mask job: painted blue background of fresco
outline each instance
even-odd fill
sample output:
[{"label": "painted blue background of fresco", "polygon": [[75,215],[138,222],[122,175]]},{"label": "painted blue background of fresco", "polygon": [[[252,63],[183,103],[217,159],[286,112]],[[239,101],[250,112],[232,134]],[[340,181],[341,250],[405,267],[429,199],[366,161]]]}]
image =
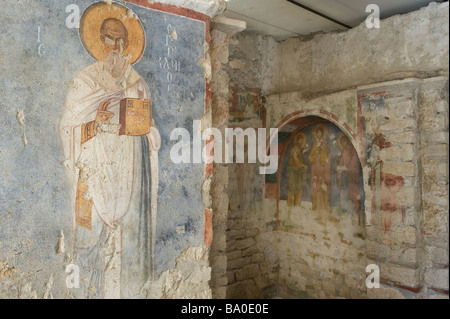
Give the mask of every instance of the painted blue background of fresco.
[{"label": "painted blue background of fresco", "polygon": [[[66,236],[66,248],[70,245],[71,224],[69,196],[69,188],[61,161],[63,160],[58,137],[58,126],[69,84],[77,71],[95,61],[84,49],[79,38],[78,29],[67,29],[65,22],[67,15],[65,8],[70,4],[77,4],[81,11],[96,1],[76,0],[60,0],[20,1],[6,0],[0,12],[0,134],[0,259],[31,277],[38,292],[43,290],[50,275],[53,275],[53,295],[60,297],[65,288],[66,275],[62,266],[64,256],[55,254],[55,246],[61,229]],[[188,247],[204,244],[204,212],[201,202],[201,186],[204,174],[204,164],[173,164],[169,156],[170,149],[176,142],[169,139],[172,128],[183,127],[192,132],[192,121],[203,116],[205,100],[205,83],[203,70],[198,62],[204,55],[205,26],[203,22],[127,4],[141,20],[147,35],[145,54],[134,67],[147,82],[151,90],[154,118],[162,138],[162,147],[159,154],[159,189],[156,246],[156,275],[173,267],[175,258]],[[174,71],[171,91],[167,89],[167,70],[160,67],[159,58],[167,56],[166,41],[167,28],[169,24],[176,30],[178,36],[172,56],[180,61],[181,71]],[[23,110],[25,117],[25,132],[28,143],[26,147],[22,144],[22,128],[15,119],[17,110]],[[175,233],[178,226],[185,226],[186,231],[183,235]],[[37,54],[40,44],[43,55]],[[40,26],[40,40],[37,34]]]}]

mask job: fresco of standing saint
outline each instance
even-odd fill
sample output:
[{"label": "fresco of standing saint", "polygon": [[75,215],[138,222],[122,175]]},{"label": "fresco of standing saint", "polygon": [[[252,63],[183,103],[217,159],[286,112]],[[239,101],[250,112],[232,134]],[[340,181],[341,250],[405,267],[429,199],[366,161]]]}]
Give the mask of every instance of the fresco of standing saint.
[{"label": "fresco of standing saint", "polygon": [[306,183],[306,179],[307,167],[305,163],[305,153],[309,150],[306,146],[306,136],[302,133],[298,133],[294,138],[294,145],[291,150],[287,172],[288,186],[288,197],[287,202],[288,206],[300,206],[301,204],[303,189]]},{"label": "fresco of standing saint", "polygon": [[360,218],[360,198],[361,200],[360,191],[360,169],[358,156],[348,137],[343,133],[338,136],[338,145],[342,152],[337,168],[337,185],[339,190],[342,191],[346,187],[348,199],[352,202],[358,218]]},{"label": "fresco of standing saint", "polygon": [[327,127],[323,124],[317,124],[313,130],[313,134],[314,142],[309,156],[309,160],[311,165],[311,183],[312,209],[315,211],[320,210],[324,210],[331,213],[329,202],[331,191],[331,182],[330,171],[331,163],[330,148],[326,140],[328,132]]},{"label": "fresco of standing saint", "polygon": [[154,264],[153,259],[156,213],[156,198],[158,182],[158,151],[160,147],[160,135],[151,116],[151,99],[148,85],[132,66],[142,56],[145,46],[145,32],[138,18],[125,7],[116,3],[98,2],[87,8],[80,21],[80,37],[88,53],[98,61],[77,72],[69,87],[59,128],[61,143],[71,187],[73,230],[72,238],[74,261],[80,268],[80,276],[85,279],[75,293],[79,293],[81,298],[138,298],[146,281],[152,277]]}]

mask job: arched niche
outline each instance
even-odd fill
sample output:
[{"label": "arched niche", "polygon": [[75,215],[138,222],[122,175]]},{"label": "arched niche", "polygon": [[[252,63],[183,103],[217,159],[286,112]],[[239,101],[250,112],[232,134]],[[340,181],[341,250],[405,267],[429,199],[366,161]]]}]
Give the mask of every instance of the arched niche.
[{"label": "arched niche", "polygon": [[[331,217],[336,218],[338,214],[351,213],[358,217],[358,224],[364,225],[364,203],[365,199],[364,192],[362,168],[359,156],[353,144],[353,138],[335,124],[323,118],[315,116],[306,116],[286,124],[279,130],[278,138],[281,145],[279,167],[277,172],[278,190],[278,201],[286,201],[288,206],[299,206],[303,203],[313,211],[328,210]],[[320,142],[316,134],[323,134]],[[304,165],[303,169],[298,169],[297,165]],[[321,142],[323,147],[318,147]]]},{"label": "arched niche", "polygon": [[[364,204],[365,200],[362,169],[360,157],[354,146],[355,139],[335,123],[318,116],[303,116],[295,119],[279,127],[278,138],[280,159],[277,174],[277,228],[280,232],[280,283],[285,297],[304,296],[315,298],[339,296],[346,297],[364,296],[366,289],[364,283],[366,262],[365,255],[365,231]],[[328,291],[323,291],[322,287],[333,287]],[[314,291],[307,287],[318,287]]]}]

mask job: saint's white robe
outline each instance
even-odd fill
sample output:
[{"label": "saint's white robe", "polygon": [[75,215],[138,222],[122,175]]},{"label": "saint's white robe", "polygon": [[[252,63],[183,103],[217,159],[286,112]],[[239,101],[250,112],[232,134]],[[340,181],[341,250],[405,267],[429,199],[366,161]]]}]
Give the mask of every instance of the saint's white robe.
[{"label": "saint's white robe", "polygon": [[[153,257],[156,221],[158,174],[158,152],[160,145],[160,136],[152,121],[153,125],[148,136],[137,137],[118,135],[120,99],[131,98],[151,99],[148,86],[142,77],[129,65],[119,79],[112,78],[109,72],[105,71],[104,62],[99,61],[81,70],[71,82],[59,128],[60,138],[71,187],[71,196],[73,223],[73,247],[85,269],[89,278],[89,295],[95,297],[136,297],[141,284],[153,275],[154,268]],[[92,231],[75,224],[75,209],[77,186],[79,177],[87,184],[88,190],[84,196],[93,201],[92,222]],[[82,125],[95,120],[99,104],[106,100],[110,101],[107,110],[115,114],[108,125],[102,124],[96,135],[82,144]],[[121,278],[119,287],[108,286],[107,272],[112,273],[112,281],[117,282],[117,276]]]}]

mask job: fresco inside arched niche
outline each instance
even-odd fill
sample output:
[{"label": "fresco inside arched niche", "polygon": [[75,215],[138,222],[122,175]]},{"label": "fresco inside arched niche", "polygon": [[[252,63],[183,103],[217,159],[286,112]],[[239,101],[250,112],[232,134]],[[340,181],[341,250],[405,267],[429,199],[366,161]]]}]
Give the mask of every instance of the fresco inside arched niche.
[{"label": "fresco inside arched niche", "polygon": [[352,224],[364,226],[364,195],[362,169],[358,155],[349,138],[340,128],[328,121],[320,119],[313,122],[305,120],[306,124],[294,130],[289,136],[282,160],[280,176],[280,207],[288,206],[288,213],[281,225],[288,229],[295,226],[295,219],[302,217],[298,214],[310,212],[316,221],[324,223],[341,221],[342,219],[351,220]]}]

